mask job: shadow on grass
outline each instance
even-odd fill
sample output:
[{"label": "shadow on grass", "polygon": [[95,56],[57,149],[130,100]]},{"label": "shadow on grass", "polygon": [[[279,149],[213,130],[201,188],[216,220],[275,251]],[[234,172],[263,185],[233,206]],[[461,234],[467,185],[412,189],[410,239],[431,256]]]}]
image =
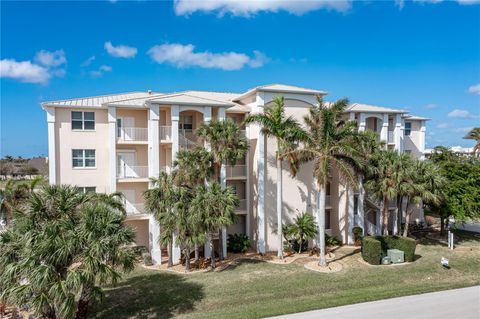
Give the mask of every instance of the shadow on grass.
[{"label": "shadow on grass", "polygon": [[132,276],[119,284],[106,290],[104,300],[92,309],[93,318],[113,318],[117,319],[126,318],[171,318],[179,314],[188,312],[194,309],[194,304],[204,298],[203,286],[196,283],[188,282],[185,276],[176,275],[176,274],[163,273],[143,274],[136,276]]},{"label": "shadow on grass", "polygon": [[250,265],[248,264],[254,265],[262,263],[266,263],[266,261],[259,260],[247,258],[241,258],[235,260],[225,268],[219,271],[220,272],[230,271],[234,270],[238,267],[242,265]]}]

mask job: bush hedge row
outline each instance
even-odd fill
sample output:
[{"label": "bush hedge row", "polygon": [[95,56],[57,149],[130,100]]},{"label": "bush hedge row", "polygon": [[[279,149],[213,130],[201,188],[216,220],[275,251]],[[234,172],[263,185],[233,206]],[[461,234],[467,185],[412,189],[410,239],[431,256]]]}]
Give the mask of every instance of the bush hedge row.
[{"label": "bush hedge row", "polygon": [[416,247],[416,241],[412,238],[396,236],[365,236],[362,241],[362,256],[365,261],[371,264],[375,265],[379,265],[381,262],[381,258],[386,255],[388,249],[396,249],[400,250],[404,252],[405,261],[410,262],[414,260],[415,251]]}]

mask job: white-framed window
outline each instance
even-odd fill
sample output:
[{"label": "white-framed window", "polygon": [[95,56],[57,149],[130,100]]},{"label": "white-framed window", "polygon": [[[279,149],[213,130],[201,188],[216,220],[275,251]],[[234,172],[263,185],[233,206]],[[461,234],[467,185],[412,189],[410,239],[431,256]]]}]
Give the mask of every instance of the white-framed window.
[{"label": "white-framed window", "polygon": [[83,193],[87,193],[91,192],[95,193],[96,191],[96,187],[94,186],[87,186],[83,187],[78,187],[79,191]]},{"label": "white-framed window", "polygon": [[191,115],[182,115],[184,116],[180,116],[179,127],[179,129],[184,130],[192,130],[193,128],[193,116]]},{"label": "white-framed window", "polygon": [[411,124],[413,123],[409,122],[405,122],[405,136],[410,136],[411,134]]},{"label": "white-framed window", "polygon": [[93,149],[72,149],[72,167],[75,168],[92,168],[96,167],[95,150]]},{"label": "white-framed window", "polygon": [[94,130],[95,128],[95,112],[90,112],[72,111],[71,114],[71,122],[72,130]]},{"label": "white-framed window", "polygon": [[329,229],[331,228],[330,225],[330,219],[331,211],[332,210],[328,209],[326,210],[325,211],[325,229]]}]

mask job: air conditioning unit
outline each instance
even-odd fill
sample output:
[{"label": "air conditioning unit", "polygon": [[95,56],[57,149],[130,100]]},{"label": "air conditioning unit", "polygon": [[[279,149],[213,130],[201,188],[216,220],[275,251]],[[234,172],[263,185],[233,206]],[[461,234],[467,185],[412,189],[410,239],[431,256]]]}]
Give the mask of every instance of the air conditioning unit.
[{"label": "air conditioning unit", "polygon": [[391,262],[395,264],[398,263],[403,263],[404,261],[404,252],[400,250],[396,249],[391,249],[387,250],[387,256],[390,257]]}]

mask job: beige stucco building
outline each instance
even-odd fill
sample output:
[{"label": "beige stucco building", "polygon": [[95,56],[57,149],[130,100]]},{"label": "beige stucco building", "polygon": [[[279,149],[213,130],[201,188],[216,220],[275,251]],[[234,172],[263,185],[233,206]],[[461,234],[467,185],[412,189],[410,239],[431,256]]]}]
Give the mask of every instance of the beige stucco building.
[{"label": "beige stucco building", "polygon": [[[241,124],[247,114],[263,111],[276,95],[284,95],[287,115],[294,116],[301,124],[311,105],[317,104],[316,95],[327,95],[324,91],[275,84],[256,87],[242,94],[198,91],[187,91],[170,94],[147,92],[138,92],[46,102],[41,105],[47,113],[49,149],[49,178],[51,184],[71,184],[90,190],[108,193],[118,191],[125,195],[125,204],[128,215],[127,223],[136,229],[136,244],[148,247],[157,263],[161,257],[161,249],[157,242],[160,231],[159,225],[144,211],[142,193],[149,188],[149,176],[156,176],[162,170],[169,171],[178,151],[196,144],[195,130],[203,122],[208,122],[213,118],[222,119],[229,118]],[[222,166],[222,182],[234,187],[240,199],[240,204],[236,211],[239,217],[238,223],[223,231],[227,233],[245,233],[251,238],[253,245],[259,252],[274,251],[278,249],[276,237],[276,190],[275,139],[263,136],[258,125],[251,125],[241,128],[251,144],[246,159],[235,166]],[[358,130],[371,130],[376,132],[389,148],[402,152],[408,152],[418,158],[423,158],[425,147],[425,123],[428,119],[409,115],[407,111],[396,109],[355,103],[349,106],[344,118],[358,121]],[[381,223],[379,209],[364,193],[362,186],[356,191],[341,182],[334,171],[327,189],[326,225],[328,233],[337,237],[345,243],[353,243],[352,230],[353,226],[360,226],[368,233],[378,233]],[[285,167],[283,173],[283,223],[289,223],[301,211],[312,213],[315,208],[315,191],[311,165],[301,167],[296,177],[292,177]],[[174,260],[181,258],[178,246],[174,251]],[[424,218],[420,208],[417,217]]]}]

